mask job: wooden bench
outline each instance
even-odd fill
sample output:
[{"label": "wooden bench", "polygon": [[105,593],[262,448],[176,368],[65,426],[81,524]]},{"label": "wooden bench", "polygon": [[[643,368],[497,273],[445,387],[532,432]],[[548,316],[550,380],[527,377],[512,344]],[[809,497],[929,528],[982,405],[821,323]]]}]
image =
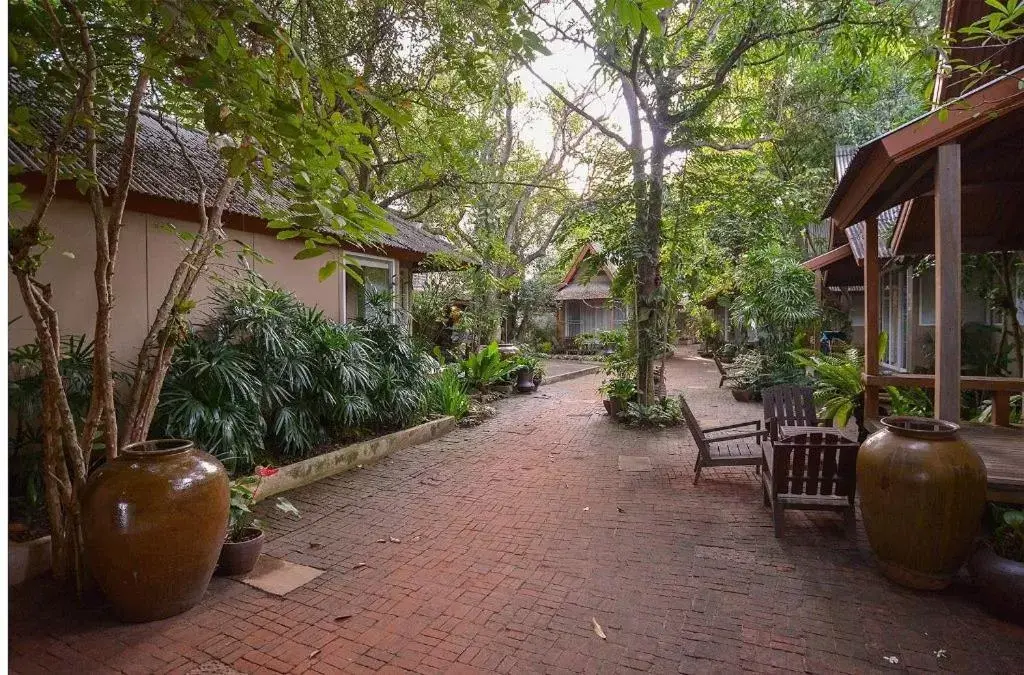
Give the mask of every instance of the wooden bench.
[{"label": "wooden bench", "polygon": [[[761,429],[761,420],[755,420],[720,426],[702,428],[690,409],[683,395],[679,395],[679,402],[686,423],[698,448],[698,456],[694,469],[695,473],[694,484],[698,483],[703,467],[738,466],[753,466],[759,471],[762,461],[762,439],[767,432]],[[721,433],[752,426],[756,429],[723,434]]]},{"label": "wooden bench", "polygon": [[793,435],[764,446],[764,456],[761,474],[765,505],[772,508],[775,536],[780,537],[783,531],[784,510],[791,509],[840,511],[844,517],[847,534],[852,536],[855,530],[856,461],[859,445],[838,433],[824,431]]}]

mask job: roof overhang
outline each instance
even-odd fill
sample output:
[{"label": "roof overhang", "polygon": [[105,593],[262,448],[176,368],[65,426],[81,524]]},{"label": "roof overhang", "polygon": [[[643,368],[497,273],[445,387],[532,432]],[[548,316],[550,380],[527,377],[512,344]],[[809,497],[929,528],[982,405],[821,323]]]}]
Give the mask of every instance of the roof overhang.
[{"label": "roof overhang", "polygon": [[[931,203],[937,147],[955,142],[961,146],[963,185],[964,251],[1005,250],[1024,247],[1024,238],[1019,236],[1024,195],[1024,89],[1019,88],[1024,71],[1022,67],[870,142],[859,149],[826,208],[824,216],[831,218],[834,229],[843,229],[900,204],[905,205],[892,242],[893,255],[928,252],[933,236],[933,209]],[[912,208],[906,202],[916,201]]]}]

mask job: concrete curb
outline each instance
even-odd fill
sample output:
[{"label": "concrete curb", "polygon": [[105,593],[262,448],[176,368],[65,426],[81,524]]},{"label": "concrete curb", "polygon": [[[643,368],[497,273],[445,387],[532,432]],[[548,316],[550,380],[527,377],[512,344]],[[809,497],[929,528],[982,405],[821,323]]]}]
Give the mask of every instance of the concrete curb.
[{"label": "concrete curb", "polygon": [[313,483],[323,479],[375,461],[395,451],[405,449],[428,441],[448,433],[456,427],[456,418],[444,417],[423,424],[366,441],[343,446],[312,458],[284,466],[274,475],[263,479],[254,501],[260,501],[274,495]]},{"label": "concrete curb", "polygon": [[601,372],[603,366],[593,366],[570,372],[552,376],[545,376],[542,381],[542,386],[556,383]]}]

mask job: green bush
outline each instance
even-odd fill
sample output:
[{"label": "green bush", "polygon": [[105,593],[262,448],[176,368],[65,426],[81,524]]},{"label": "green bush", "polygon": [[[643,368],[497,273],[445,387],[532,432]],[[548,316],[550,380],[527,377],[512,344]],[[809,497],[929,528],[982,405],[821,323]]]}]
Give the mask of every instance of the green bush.
[{"label": "green bush", "polygon": [[426,393],[427,407],[428,412],[438,414],[452,416],[460,420],[469,411],[469,398],[466,391],[466,384],[458,369],[449,366],[443,368],[430,379]]},{"label": "green bush", "polygon": [[624,411],[620,413],[620,418],[630,426],[645,427],[664,427],[678,425],[682,419],[682,413],[680,403],[674,398],[665,398],[648,405],[637,402],[629,402]]},{"label": "green bush", "polygon": [[488,346],[473,354],[462,363],[462,367],[467,383],[471,386],[481,389],[507,378],[516,370],[516,362],[511,359],[503,360],[496,342],[492,342]]},{"label": "green bush", "polygon": [[253,274],[215,288],[212,317],[206,326],[189,334],[176,353],[157,408],[156,429],[162,434],[189,438],[223,460],[235,471],[246,470],[264,455],[284,460],[309,456],[326,443],[409,426],[424,416],[432,359],[414,347],[404,328],[392,322],[389,298],[377,299],[366,320],[342,326],[298,301],[293,294]]}]

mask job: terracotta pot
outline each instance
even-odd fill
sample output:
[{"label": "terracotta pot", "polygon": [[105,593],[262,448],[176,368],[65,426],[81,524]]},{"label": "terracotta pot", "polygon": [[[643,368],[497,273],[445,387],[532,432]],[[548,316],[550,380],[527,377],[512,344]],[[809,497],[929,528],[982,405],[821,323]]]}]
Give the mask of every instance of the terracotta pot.
[{"label": "terracotta pot", "polygon": [[512,357],[519,355],[520,349],[515,344],[509,343],[500,343],[498,346],[498,350],[503,360]]},{"label": "terracotta pot", "polygon": [[735,388],[731,389],[734,399],[739,402],[749,402],[753,400],[753,391],[750,389],[742,389]]},{"label": "terracotta pot", "polygon": [[534,390],[536,387],[532,370],[520,369],[517,374],[517,379],[516,388],[521,393],[528,393]]},{"label": "terracotta pot", "polygon": [[883,428],[866,439],[859,450],[857,464],[857,483],[860,494],[862,518],[869,542],[877,557],[883,574],[896,583],[916,589],[935,590],[945,588],[969,555],[972,543],[979,530],[986,501],[986,468],[978,455],[957,433],[959,426],[951,422],[914,417],[887,417],[882,419]]},{"label": "terracotta pot", "polygon": [[1024,564],[998,555],[988,547],[981,547],[971,558],[969,565],[970,571],[980,588],[982,600],[989,612],[1001,618],[1024,625]]},{"label": "terracotta pot", "polygon": [[91,573],[121,619],[133,622],[150,621],[176,615],[194,606],[202,599],[213,573],[226,534],[229,492],[227,471],[215,457],[199,450],[188,440],[156,440],[127,445],[115,460],[106,463],[90,475],[83,497],[83,530],[86,559]]},{"label": "terracotta pot", "polygon": [[217,573],[224,575],[241,575],[250,572],[255,566],[261,553],[265,539],[263,531],[257,528],[246,528],[243,532],[243,539],[237,542],[225,540],[222,546],[217,565]]}]

